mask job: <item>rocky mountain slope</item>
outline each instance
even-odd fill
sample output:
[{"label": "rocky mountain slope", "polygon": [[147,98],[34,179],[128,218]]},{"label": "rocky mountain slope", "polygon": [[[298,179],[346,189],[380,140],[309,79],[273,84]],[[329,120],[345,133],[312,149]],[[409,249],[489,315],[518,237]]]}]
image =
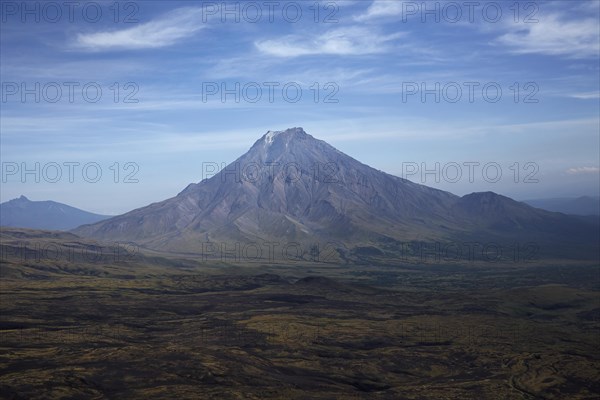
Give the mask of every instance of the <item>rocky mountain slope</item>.
[{"label": "rocky mountain slope", "polygon": [[540,241],[546,243],[560,242],[575,246],[588,246],[597,229],[594,223],[538,209],[494,193],[475,193],[462,197],[405,180],[367,166],[298,128],[282,131],[268,132],[253,145],[248,152],[210,178],[191,185],[174,197],[92,225],[83,226],[75,230],[76,234],[101,239],[134,241],[150,248],[180,252],[202,253],[218,244],[237,252],[236,244],[242,247],[256,244],[262,248],[265,243],[297,243],[305,254],[313,243],[335,243],[335,252],[341,253],[367,247],[383,251],[392,251],[401,243],[470,240],[501,240]]}]

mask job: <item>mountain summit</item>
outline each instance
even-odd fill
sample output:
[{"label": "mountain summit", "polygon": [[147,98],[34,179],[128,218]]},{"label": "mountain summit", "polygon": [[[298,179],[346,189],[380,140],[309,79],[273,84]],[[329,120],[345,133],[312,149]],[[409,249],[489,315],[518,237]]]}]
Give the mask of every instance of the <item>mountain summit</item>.
[{"label": "mountain summit", "polygon": [[448,241],[484,235],[493,238],[514,238],[559,240],[547,232],[556,225],[569,232],[590,232],[587,224],[563,215],[540,210],[493,193],[474,194],[461,198],[450,193],[414,183],[372,168],[339,151],[327,143],[313,137],[299,127],[281,131],[269,131],[256,141],[249,151],[209,178],[190,185],[175,197],[101,222],[76,229],[77,234],[101,239],[134,241],[154,249],[185,252],[201,253],[208,242],[231,246],[270,242],[299,244],[304,251],[315,243],[335,243],[335,253],[344,258],[355,250],[366,248],[375,253],[397,249],[403,243],[417,241]]},{"label": "mountain summit", "polygon": [[36,229],[69,230],[84,224],[88,224],[104,220],[111,216],[95,214],[60,203],[52,201],[32,201],[22,195],[20,197],[0,204],[0,225],[5,226]]}]

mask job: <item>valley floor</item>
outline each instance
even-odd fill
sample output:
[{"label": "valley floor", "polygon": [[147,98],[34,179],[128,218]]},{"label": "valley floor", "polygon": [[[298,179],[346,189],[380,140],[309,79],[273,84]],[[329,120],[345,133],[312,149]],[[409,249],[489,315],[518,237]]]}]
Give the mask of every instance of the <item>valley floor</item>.
[{"label": "valley floor", "polygon": [[600,395],[599,312],[598,266],[557,266],[521,268],[395,267],[268,267],[269,273],[255,267],[225,268],[221,273],[186,270],[171,274],[154,272],[145,276],[101,277],[64,272],[62,276],[2,279],[0,299],[0,397],[10,399],[83,398],[282,399],[593,399]]}]

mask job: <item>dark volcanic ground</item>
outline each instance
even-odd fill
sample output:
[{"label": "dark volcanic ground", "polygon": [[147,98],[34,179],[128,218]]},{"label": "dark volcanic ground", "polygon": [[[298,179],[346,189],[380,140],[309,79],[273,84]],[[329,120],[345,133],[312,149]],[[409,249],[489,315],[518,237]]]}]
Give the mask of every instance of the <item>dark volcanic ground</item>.
[{"label": "dark volcanic ground", "polygon": [[593,399],[600,395],[598,267],[461,268],[423,266],[408,268],[362,267],[328,268],[329,279],[316,267],[315,276],[299,279],[300,270],[281,267],[280,274],[265,274],[246,267],[242,273],[213,274],[184,272],[123,278],[71,275],[67,269],[61,277],[2,280],[0,303],[0,391],[2,398],[27,399],[68,398],[309,399]]}]

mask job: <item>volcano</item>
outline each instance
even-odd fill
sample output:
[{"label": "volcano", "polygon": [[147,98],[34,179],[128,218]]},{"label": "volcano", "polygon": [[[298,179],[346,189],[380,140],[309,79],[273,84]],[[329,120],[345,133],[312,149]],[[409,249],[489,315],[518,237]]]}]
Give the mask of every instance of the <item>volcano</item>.
[{"label": "volcano", "polygon": [[300,258],[309,255],[316,244],[335,255],[334,260],[357,258],[361,254],[396,257],[406,243],[514,242],[543,245],[550,251],[548,255],[580,254],[581,249],[593,250],[589,257],[595,257],[598,247],[598,220],[589,220],[541,210],[491,192],[471,194],[463,197],[415,183],[369,167],[308,134],[300,127],[282,131],[269,131],[256,141],[249,151],[207,179],[189,185],[175,197],[94,224],[81,226],[73,231],[78,235],[105,240],[132,241],[148,248],[164,251],[204,254],[208,248],[213,255],[217,247],[231,253],[248,246],[283,246],[293,243]]}]

